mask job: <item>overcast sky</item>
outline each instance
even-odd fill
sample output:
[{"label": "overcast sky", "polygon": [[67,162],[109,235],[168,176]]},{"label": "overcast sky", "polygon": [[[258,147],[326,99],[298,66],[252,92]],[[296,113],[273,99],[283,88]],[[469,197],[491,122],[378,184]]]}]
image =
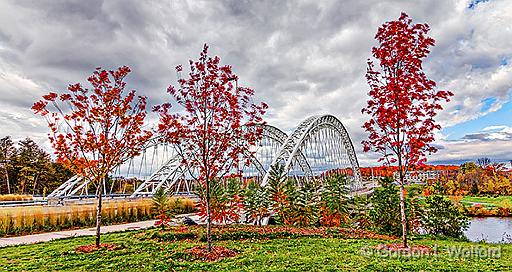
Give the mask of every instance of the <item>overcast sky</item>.
[{"label": "overcast sky", "polygon": [[360,142],[366,136],[360,126],[366,118],[360,112],[367,98],[368,87],[364,77],[367,59],[375,43],[374,36],[378,27],[385,22],[397,19],[402,11],[407,12],[416,23],[429,23],[436,44],[425,64],[426,73],[437,82],[439,88],[452,91],[455,96],[438,118],[444,129],[438,133],[436,144],[441,148],[437,154],[428,158],[433,162],[470,160],[484,155],[498,160],[512,159],[512,106],[510,90],[512,83],[512,1],[452,1],[448,0],[428,1],[242,1],[186,1],[182,0],[160,1],[106,1],[96,0],[54,1],[3,1],[0,6],[0,137],[10,135],[15,139],[30,137],[47,147],[45,122],[31,113],[30,106],[46,92],[63,90],[71,83],[84,82],[96,66],[112,69],[122,65],[129,65],[133,71],[127,80],[130,88],[148,96],[152,105],[166,100],[165,89],[176,82],[174,66],[188,63],[189,58],[197,58],[203,43],[209,43],[212,53],[220,56],[223,63],[232,65],[242,85],[255,88],[256,99],[269,102],[268,122],[288,131],[310,115],[328,113],[337,116],[347,127],[363,165],[375,163],[375,156],[362,153]]}]

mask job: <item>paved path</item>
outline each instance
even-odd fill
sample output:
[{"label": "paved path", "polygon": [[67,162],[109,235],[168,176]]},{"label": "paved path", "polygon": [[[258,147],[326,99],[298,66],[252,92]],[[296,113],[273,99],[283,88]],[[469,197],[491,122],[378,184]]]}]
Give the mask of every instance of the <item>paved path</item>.
[{"label": "paved path", "polygon": [[[45,242],[57,239],[82,236],[90,236],[95,235],[95,228],[88,228],[86,229],[71,230],[65,231],[53,232],[30,235],[14,237],[4,238],[0,238],[0,247],[3,247],[13,245],[29,244],[41,242]],[[101,233],[120,232],[118,231],[135,230],[148,228],[154,225],[156,220],[151,220],[149,221],[144,221],[124,224],[105,226],[101,226]]]}]

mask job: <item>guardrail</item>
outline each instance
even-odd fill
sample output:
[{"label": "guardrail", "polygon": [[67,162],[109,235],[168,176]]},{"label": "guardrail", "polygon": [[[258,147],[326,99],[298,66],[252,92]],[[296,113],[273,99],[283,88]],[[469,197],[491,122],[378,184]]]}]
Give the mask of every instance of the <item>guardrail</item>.
[{"label": "guardrail", "polygon": [[23,201],[0,201],[0,207],[5,207],[24,206],[30,206],[43,205],[47,205],[49,201],[45,200],[25,200]]}]

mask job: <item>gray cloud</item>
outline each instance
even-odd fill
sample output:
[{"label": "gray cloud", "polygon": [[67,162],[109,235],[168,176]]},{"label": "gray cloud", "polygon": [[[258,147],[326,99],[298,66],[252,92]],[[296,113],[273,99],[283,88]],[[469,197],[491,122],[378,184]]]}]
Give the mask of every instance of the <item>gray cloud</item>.
[{"label": "gray cloud", "polygon": [[[0,3],[0,93],[1,99],[0,128],[17,137],[27,136],[44,138],[44,124],[32,115],[28,107],[46,91],[64,89],[69,83],[84,82],[95,67],[114,68],[121,65],[129,65],[133,71],[128,80],[129,86],[148,96],[154,105],[168,99],[165,93],[166,86],[177,82],[173,67],[179,64],[187,64],[189,58],[197,58],[203,43],[210,43],[212,54],[217,54],[240,75],[241,84],[255,88],[257,99],[267,101],[271,108],[267,117],[269,122],[289,130],[310,114],[329,113],[339,116],[350,131],[363,163],[374,161],[374,154],[361,154],[360,141],[366,136],[360,127],[365,118],[359,111],[365,104],[368,89],[364,77],[366,61],[375,42],[373,38],[378,27],[384,22],[398,18],[401,11],[407,11],[416,22],[429,22],[437,44],[425,66],[429,75],[439,83],[439,87],[452,90],[456,95],[439,119],[445,125],[452,125],[481,116],[482,99],[494,96],[497,100],[489,110],[497,110],[507,99],[512,80],[512,64],[501,65],[502,57],[512,57],[512,30],[508,26],[512,2],[492,1],[478,4],[474,10],[467,9],[468,1],[288,1],[180,1],[176,0],[160,1],[37,1],[4,1]],[[447,152],[452,148],[450,143],[441,142]]]}]

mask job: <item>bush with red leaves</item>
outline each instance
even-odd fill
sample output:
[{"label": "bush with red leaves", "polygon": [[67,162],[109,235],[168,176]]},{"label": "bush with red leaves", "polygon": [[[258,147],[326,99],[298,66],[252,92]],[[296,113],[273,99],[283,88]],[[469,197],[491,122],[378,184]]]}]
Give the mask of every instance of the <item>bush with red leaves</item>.
[{"label": "bush with red leaves", "polygon": [[118,247],[114,244],[100,244],[100,247],[96,247],[96,245],[94,244],[89,244],[91,245],[86,245],[80,246],[75,249],[75,252],[89,253],[92,252],[99,250],[103,248],[107,250],[114,250]]},{"label": "bush with red leaves", "polygon": [[198,246],[185,250],[186,251],[184,252],[190,254],[193,258],[195,260],[199,260],[206,261],[210,262],[219,260],[224,258],[236,256],[238,253],[225,247],[219,246],[212,246],[212,250],[208,251],[206,246]]}]

